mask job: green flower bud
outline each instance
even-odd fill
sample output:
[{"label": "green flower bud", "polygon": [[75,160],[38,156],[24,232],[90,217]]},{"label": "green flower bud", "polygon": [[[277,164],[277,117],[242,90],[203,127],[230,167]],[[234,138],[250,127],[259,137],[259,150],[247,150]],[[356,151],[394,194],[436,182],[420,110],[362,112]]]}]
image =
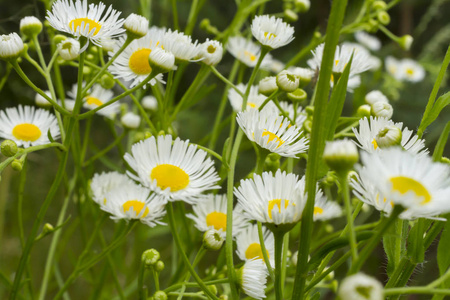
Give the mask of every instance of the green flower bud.
[{"label": "green flower bud", "polygon": [[308,120],[310,119],[306,120],[303,124],[303,127],[306,132],[310,133],[312,128],[312,120]]},{"label": "green flower bud", "polygon": [[224,240],[224,239],[219,232],[213,229],[212,229],[205,231],[203,238],[203,247],[204,247],[209,250],[216,251],[214,250],[218,250],[222,247]]},{"label": "green flower bud", "polygon": [[290,9],[285,9],[284,12],[284,17],[287,22],[294,22],[298,20],[298,16],[297,13]]},{"label": "green flower bud", "polygon": [[383,1],[374,1],[372,5],[372,9],[376,11],[381,10],[386,10],[387,6],[387,4]]},{"label": "green flower bud", "polygon": [[167,294],[163,291],[157,291],[153,296],[154,300],[167,300],[168,298]]},{"label": "green flower bud", "polygon": [[294,3],[296,8],[298,12],[303,13],[308,12],[310,8],[310,0],[295,0]]},{"label": "green flower bud", "polygon": [[164,262],[160,260],[159,260],[154,267],[157,272],[162,272],[164,270],[165,266]]},{"label": "green flower bud", "polygon": [[266,96],[269,96],[274,92],[278,90],[278,88],[275,76],[270,76],[266,77],[259,82],[259,86],[258,89],[260,93]]},{"label": "green flower bud", "polygon": [[379,131],[375,138],[375,142],[377,147],[384,148],[388,148],[388,147],[400,145],[402,140],[402,131],[397,127],[393,125],[387,125]]},{"label": "green flower bud", "polygon": [[411,46],[413,41],[413,37],[410,35],[404,35],[398,39],[398,42],[400,46],[403,50],[407,51],[409,50]]},{"label": "green flower bud", "polygon": [[330,233],[334,232],[334,229],[333,225],[329,224],[328,223],[325,227],[325,232]]},{"label": "green flower bud", "polygon": [[144,251],[141,258],[142,262],[143,263],[148,267],[152,266],[156,264],[160,258],[160,254],[157,250],[152,248],[153,249],[151,249]]},{"label": "green flower bud", "polygon": [[[145,131],[145,139],[147,139],[151,137],[153,135],[151,133],[147,131],[146,133]],[[157,134],[160,135],[165,135],[164,132],[165,131],[161,131]]]},{"label": "green flower bud", "polygon": [[377,20],[371,19],[370,19],[367,24],[368,26],[368,31],[371,32],[376,32],[378,30],[379,26],[379,22]]},{"label": "green flower bud", "polygon": [[2,142],[0,148],[1,146],[1,152],[3,155],[7,157],[11,157],[15,155],[18,151],[18,147],[16,143],[12,140],[6,140]]},{"label": "green flower bud", "polygon": [[307,106],[306,108],[305,106],[305,111],[308,115],[309,116],[313,116],[314,110],[314,106]]},{"label": "green flower bud", "polygon": [[221,295],[220,294],[219,299],[224,300],[228,300],[228,296],[226,295]]},{"label": "green flower bud", "polygon": [[115,84],[115,80],[113,78],[106,74],[105,74],[101,77],[100,81],[100,85],[105,89],[111,89],[113,88]]},{"label": "green flower bud", "polygon": [[440,159],[441,163],[445,163],[450,165],[450,159],[446,157],[443,157]]},{"label": "green flower bud", "polygon": [[13,170],[20,172],[22,170],[23,166],[23,162],[17,159],[14,159],[12,163],[11,164],[11,168],[12,166]]},{"label": "green flower bud", "polygon": [[388,25],[389,24],[391,19],[390,18],[389,14],[385,11],[379,11],[377,14],[377,18],[380,23],[384,25]]},{"label": "green flower bud", "polygon": [[29,16],[22,18],[20,21],[20,31],[26,36],[30,38],[34,38],[33,37],[38,35],[42,30],[43,26],[42,22],[40,20],[33,16]]},{"label": "green flower bud", "polygon": [[289,93],[295,91],[299,86],[299,78],[289,72],[285,70],[282,70],[276,77],[276,82],[278,86],[281,90],[286,92]]},{"label": "green flower bud", "polygon": [[215,295],[216,295],[218,290],[217,289],[216,285],[208,285],[207,287],[209,291]]},{"label": "green flower bud", "polygon": [[307,97],[307,93],[302,89],[299,88],[292,92],[287,94],[287,97],[293,102],[303,102]]},{"label": "green flower bud", "polygon": [[63,35],[58,34],[54,36],[53,39],[54,44],[57,45],[66,40],[67,38],[67,37]]},{"label": "green flower bud", "polygon": [[359,160],[359,156],[357,148],[355,144],[349,140],[345,139],[343,140],[339,140],[328,142],[326,143],[323,155],[324,160],[331,169],[337,172],[346,172],[350,171],[355,163]]},{"label": "green flower bud", "polygon": [[360,105],[362,106],[358,107],[356,114],[358,117],[362,118],[366,117],[369,118],[371,114],[371,109],[370,105],[364,104],[366,105]]}]

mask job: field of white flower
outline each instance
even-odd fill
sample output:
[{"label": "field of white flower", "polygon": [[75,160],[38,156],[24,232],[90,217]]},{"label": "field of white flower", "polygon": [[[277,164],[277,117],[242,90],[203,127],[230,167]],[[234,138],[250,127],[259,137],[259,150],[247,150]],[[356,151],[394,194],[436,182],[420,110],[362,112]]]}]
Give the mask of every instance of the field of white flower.
[{"label": "field of white flower", "polygon": [[355,1],[263,0],[209,1],[204,0],[138,1],[43,0],[35,4],[0,3],[0,239],[0,299],[137,299],[141,300],[194,299],[354,300],[443,299],[450,297],[450,172],[449,147],[450,121],[447,70],[450,63],[449,23],[445,21],[448,1],[368,0]]}]

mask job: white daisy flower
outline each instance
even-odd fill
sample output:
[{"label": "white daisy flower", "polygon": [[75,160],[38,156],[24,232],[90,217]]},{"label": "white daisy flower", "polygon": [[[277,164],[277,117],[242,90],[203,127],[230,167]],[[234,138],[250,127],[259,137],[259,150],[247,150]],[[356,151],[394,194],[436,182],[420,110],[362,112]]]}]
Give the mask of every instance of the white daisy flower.
[{"label": "white daisy flower", "polygon": [[303,132],[295,125],[291,125],[288,119],[273,113],[267,110],[259,111],[255,109],[251,109],[243,112],[238,112],[236,120],[241,128],[250,140],[256,143],[261,147],[285,157],[296,157],[298,154],[306,152],[308,148],[308,142],[306,138],[301,136]]},{"label": "white daisy flower", "polygon": [[388,56],[385,60],[385,65],[386,69],[390,75],[392,75],[395,79],[400,80],[404,79],[403,78],[403,75],[400,69],[401,67],[401,62],[393,57],[392,56]]},{"label": "white daisy flower", "polygon": [[221,60],[223,55],[223,48],[222,43],[219,42],[219,41],[207,39],[205,42],[199,45],[199,52],[198,54],[202,62],[208,65],[214,66],[218,64]]},{"label": "white daisy flower", "polygon": [[[52,104],[45,98],[42,95],[38,93],[36,93],[35,96],[35,102],[37,106],[44,108],[48,108],[52,106]],[[48,90],[43,92],[50,98],[52,97],[50,91],[49,92]]]},{"label": "white daisy flower", "polygon": [[123,184],[112,189],[106,196],[107,200],[105,204],[100,204],[100,208],[108,213],[112,214],[111,219],[116,220],[124,219],[127,220],[138,219],[143,223],[150,227],[154,227],[159,224],[165,225],[160,221],[166,213],[165,208],[165,200],[160,196],[155,194],[149,195],[151,191],[132,182]]},{"label": "white daisy flower", "polygon": [[148,57],[149,64],[156,73],[165,73],[170,71],[176,69],[175,62],[175,58],[174,54],[161,48],[155,48],[150,54]]},{"label": "white daisy flower", "polygon": [[321,190],[318,190],[315,201],[314,208],[314,215],[313,217],[314,221],[324,221],[342,216],[342,208],[336,202],[332,201],[328,201],[324,195],[323,194]]},{"label": "white daisy flower", "polygon": [[250,260],[245,262],[244,266],[239,269],[237,273],[238,280],[241,288],[245,294],[255,299],[261,299],[266,298],[265,292],[267,280],[268,272],[266,267],[263,261],[258,259]]},{"label": "white daisy flower", "polygon": [[265,15],[260,16],[256,16],[253,20],[251,26],[251,30],[253,35],[261,44],[270,48],[271,49],[275,49],[284,46],[288,44],[293,40],[294,28],[286,23],[280,18],[277,18],[273,16]]},{"label": "white daisy flower", "polygon": [[[351,77],[349,77],[347,84],[347,91],[351,93],[357,88],[361,85],[361,78],[359,75],[355,75]],[[331,88],[335,87],[334,86],[334,77],[332,74],[330,84]]]},{"label": "white daisy flower", "polygon": [[51,143],[48,137],[48,133],[49,131],[53,139],[59,139],[60,133],[56,117],[44,109],[36,109],[35,107],[18,105],[18,107],[6,108],[5,111],[0,111],[0,137],[6,139],[13,140],[19,147],[21,146],[25,148],[32,146],[47,144]]},{"label": "white daisy flower", "polygon": [[295,112],[294,106],[293,104],[286,101],[280,101],[280,106],[284,111],[288,113],[289,118],[295,122],[295,124],[298,128],[302,128],[304,122],[307,118],[307,114],[303,107],[299,106],[297,107],[297,111]]},{"label": "white daisy flower", "polygon": [[417,82],[422,81],[425,77],[425,71],[423,67],[418,63],[415,61],[411,59],[405,59],[401,60],[399,72],[402,79],[406,81],[413,82]]},{"label": "white daisy flower", "polygon": [[383,286],[379,281],[372,277],[366,275],[362,273],[358,273],[356,274],[345,278],[340,285],[338,293],[339,298],[349,300],[382,300],[385,298],[383,294]]},{"label": "white daisy flower", "polygon": [[132,13],[125,20],[123,25],[126,30],[127,30],[127,34],[131,34],[138,38],[144,37],[147,34],[148,30],[149,22],[145,17]]},{"label": "white daisy flower", "polygon": [[[255,67],[260,55],[261,47],[252,41],[247,39],[243,37],[236,36],[234,37],[230,37],[226,47],[229,52],[237,59],[249,67]],[[272,58],[268,53],[264,58],[261,64],[261,67],[265,67],[269,66]]]},{"label": "white daisy flower", "polygon": [[408,209],[402,213],[402,218],[408,219],[426,217],[432,217],[450,212],[450,205],[448,199],[448,195],[450,195],[450,170],[449,166],[444,164],[433,162],[431,158],[425,155],[420,156],[409,153],[398,147],[392,147],[380,152],[371,154],[363,152],[361,156],[363,166],[357,166],[361,178],[367,178],[367,181],[372,183],[379,194],[379,199],[386,199],[387,202],[391,201],[395,204],[402,205]]},{"label": "white daisy flower", "polygon": [[[247,109],[258,109],[263,103],[267,98],[265,95],[259,94],[259,90],[258,86],[251,86],[247,101]],[[230,88],[228,91],[228,98],[232,107],[234,111],[238,112],[241,111],[243,100],[242,96],[234,89]],[[248,86],[241,83],[236,86],[242,94],[244,94]],[[268,102],[264,109],[269,109],[276,110],[276,106],[272,102]]]},{"label": "white daisy flower", "polygon": [[269,57],[270,59],[265,62],[261,67],[263,69],[272,72],[276,74],[280,73],[285,68],[285,64],[281,61],[270,56]]},{"label": "white daisy flower", "polygon": [[[244,261],[255,259],[259,259],[263,260],[264,258],[260,243],[258,231],[258,226],[255,224],[249,226],[243,231],[239,233],[236,237],[237,253],[240,259]],[[263,231],[264,243],[271,266],[274,266],[274,258],[275,252],[274,247],[274,238],[273,233],[268,230],[267,228],[263,227]]]},{"label": "white daisy flower", "polygon": [[214,167],[214,162],[208,157],[206,152],[198,149],[195,145],[189,145],[189,141],[183,141],[178,138],[173,142],[171,135],[161,136],[156,138],[153,136],[143,141],[134,144],[131,149],[131,154],[126,154],[124,158],[137,175],[127,172],[130,177],[139,182],[146,187],[165,197],[167,201],[172,201],[181,200],[186,202],[192,204],[201,198],[201,193],[213,189],[220,188],[216,184],[219,179]]},{"label": "white daisy flower", "polygon": [[388,98],[380,91],[378,90],[374,90],[366,94],[365,98],[364,98],[366,103],[370,105],[372,105],[375,103],[380,101],[384,103],[389,103],[389,102]]},{"label": "white daisy flower", "polygon": [[373,51],[377,51],[381,49],[381,42],[378,38],[363,31],[359,31],[354,34],[355,39],[361,44]]},{"label": "white daisy flower", "polygon": [[359,131],[356,127],[352,128],[356,138],[359,141],[355,144],[365,151],[371,153],[378,151],[383,151],[386,149],[380,149],[377,144],[376,139],[377,135],[387,126],[394,126],[401,130],[402,130],[401,145],[405,150],[413,154],[418,154],[419,156],[426,155],[430,152],[425,147],[425,142],[416,135],[413,135],[413,132],[406,127],[403,128],[403,122],[394,123],[393,121],[386,118],[378,118],[370,117],[369,120],[365,117],[359,121]]},{"label": "white daisy flower", "polygon": [[[121,12],[114,10],[110,5],[105,13],[106,6],[101,1],[98,5],[92,4],[88,4],[87,0],[77,0],[73,3],[72,0],[58,0],[52,4],[52,12],[48,11],[47,19],[52,27],[59,31],[65,32],[73,35],[78,38],[83,36],[96,45],[101,47],[101,38],[112,38],[118,36],[126,30],[122,28],[124,20],[119,18]],[[80,51],[82,52],[88,47],[88,42]]]},{"label": "white daisy flower", "polygon": [[[144,37],[133,40],[127,48],[119,55],[108,69],[115,78],[123,79],[131,82],[130,87],[133,87],[144,81],[150,74],[152,70],[148,59],[150,54],[156,47],[160,46],[162,37],[164,33],[163,29],[152,27]],[[114,47],[114,51],[108,54],[112,57],[120,49],[125,41],[123,36]],[[150,85],[155,85],[159,81],[164,84],[162,73],[158,75],[150,81]]]},{"label": "white daisy flower", "polygon": [[[84,102],[83,107],[91,110],[96,108],[104,104],[113,99],[114,94],[112,90],[108,90],[103,88],[100,84],[95,84],[93,87],[91,92],[84,98]],[[120,109],[120,105],[119,102],[114,102],[114,103],[95,112],[101,115],[110,119],[114,119],[115,115],[119,113]]]},{"label": "white daisy flower", "polygon": [[367,62],[366,62],[369,66],[368,70],[372,70],[373,71],[378,70],[381,66],[381,60],[377,57],[372,55],[366,48],[359,44],[358,43],[344,42],[341,47],[345,47],[349,48],[354,49],[355,53],[358,52],[366,53],[364,54],[367,58]]},{"label": "white daisy flower", "polygon": [[[199,231],[204,232],[210,229],[213,229],[219,232],[222,237],[226,237],[227,208],[227,194],[219,195],[208,194],[199,202],[193,205],[194,214],[189,214],[186,216],[195,222],[195,226]],[[235,236],[245,228],[249,224],[244,217],[240,206],[237,206],[233,211],[233,235]]]},{"label": "white daisy flower", "polygon": [[134,183],[127,175],[116,172],[109,172],[107,173],[103,172],[100,174],[96,173],[91,181],[90,188],[92,195],[93,200],[100,205],[105,205],[107,201],[106,196],[113,190],[129,184]]},{"label": "white daisy flower", "polygon": [[3,59],[9,59],[16,58],[20,55],[24,48],[24,45],[22,40],[18,34],[16,33],[11,33],[7,35],[1,35],[0,38],[0,58]]},{"label": "white daisy flower", "polygon": [[304,81],[310,82],[314,76],[315,75],[315,71],[309,68],[293,67],[289,67],[287,70],[292,74],[300,78],[300,83],[301,85],[303,80]]},{"label": "white daisy flower", "polygon": [[199,52],[199,48],[198,41],[193,42],[191,36],[184,34],[183,32],[173,31],[169,29],[164,35],[162,39],[162,48],[167,51],[172,53],[177,61],[190,61],[197,57]]},{"label": "white daisy flower", "polygon": [[265,172],[261,175],[254,174],[253,179],[241,180],[240,187],[233,189],[239,203],[250,219],[254,220],[267,224],[273,224],[277,225],[297,223],[301,218],[307,197],[305,191],[305,177],[299,180],[297,175],[279,171],[278,169],[274,176],[270,172]]}]

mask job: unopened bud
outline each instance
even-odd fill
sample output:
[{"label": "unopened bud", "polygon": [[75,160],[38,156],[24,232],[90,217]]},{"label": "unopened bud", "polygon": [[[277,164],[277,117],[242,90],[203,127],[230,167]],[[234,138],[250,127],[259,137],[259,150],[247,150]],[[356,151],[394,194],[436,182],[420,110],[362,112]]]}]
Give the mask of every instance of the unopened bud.
[{"label": "unopened bud", "polygon": [[384,299],[383,292],[383,286],[379,281],[372,277],[366,275],[362,273],[358,273],[345,278],[340,285],[338,295],[341,299],[361,299],[380,300]]},{"label": "unopened bud", "polygon": [[16,143],[12,140],[6,140],[2,142],[0,148],[1,146],[1,152],[3,155],[7,157],[11,157],[15,155],[18,151],[18,147]]},{"label": "unopened bud", "polygon": [[57,44],[57,50],[62,59],[69,61],[75,59],[79,56],[80,48],[80,44],[77,40],[70,38],[68,38],[64,40]]},{"label": "unopened bud", "polygon": [[123,25],[123,26],[126,30],[128,36],[132,38],[139,38],[143,37],[147,34],[149,25],[149,22],[145,17],[132,13],[126,19]]},{"label": "unopened bud", "polygon": [[14,159],[12,163],[11,164],[11,168],[12,166],[13,170],[20,172],[22,170],[23,166],[23,162],[17,159]]},{"label": "unopened bud", "polygon": [[57,45],[62,42],[66,40],[67,38],[67,37],[63,35],[58,34],[54,36],[53,39],[55,45]]},{"label": "unopened bud", "polygon": [[158,109],[158,104],[157,99],[153,96],[149,95],[142,98],[142,105],[145,109],[155,111]]},{"label": "unopened bud", "polygon": [[214,250],[218,250],[222,247],[224,240],[224,239],[221,234],[217,231],[213,229],[212,229],[205,231],[203,238],[203,245],[206,249],[216,251]]},{"label": "unopened bud", "polygon": [[278,90],[277,80],[275,76],[270,76],[263,78],[259,83],[259,88],[258,86],[259,93],[264,94],[262,95],[268,96],[272,94],[274,92]]},{"label": "unopened bud", "polygon": [[284,70],[278,74],[276,78],[276,82],[278,86],[281,90],[289,93],[295,91],[299,86],[299,78],[285,70]]},{"label": "unopened bud", "polygon": [[165,266],[164,262],[160,260],[159,260],[154,267],[157,272],[162,272],[164,270]]},{"label": "unopened bud", "polygon": [[440,160],[441,163],[445,163],[450,165],[450,159],[446,157],[442,157]]},{"label": "unopened bud", "polygon": [[287,97],[293,102],[303,102],[307,97],[307,93],[302,89],[299,88],[292,92],[287,94]]},{"label": "unopened bud", "polygon": [[385,11],[379,11],[377,14],[377,18],[380,23],[384,25],[388,25],[389,24],[391,19],[390,18],[389,14]]},{"label": "unopened bud", "polygon": [[377,31],[379,27],[379,23],[378,21],[374,19],[370,19],[367,24],[368,26],[368,31],[371,32],[375,32]]},{"label": "unopened bud", "polygon": [[359,156],[357,148],[355,144],[351,141],[347,139],[342,140],[332,141],[326,143],[323,155],[324,160],[331,169],[337,172],[347,172],[352,169],[354,164],[359,160]]},{"label": "unopened bud", "polygon": [[306,132],[310,133],[312,128],[312,120],[307,120],[303,123],[303,127]]},{"label": "unopened bud", "polygon": [[294,3],[296,8],[298,12],[303,13],[307,12],[310,8],[310,0],[295,0]]},{"label": "unopened bud", "polygon": [[141,260],[147,267],[155,265],[160,258],[160,254],[157,250],[152,248],[143,252]]},{"label": "unopened bud", "polygon": [[43,26],[42,22],[40,20],[33,16],[29,16],[22,18],[20,21],[20,31],[26,36],[30,38],[31,38],[38,35],[42,30]]},{"label": "unopened bud", "polygon": [[157,291],[153,296],[154,300],[167,300],[168,298],[167,294],[163,291]]},{"label": "unopened bud", "polygon": [[357,110],[356,115],[361,118],[365,117],[369,118],[369,117],[371,114],[371,106],[366,104],[365,105],[361,105]]},{"label": "unopened bud", "polygon": [[387,125],[379,131],[375,138],[376,145],[381,148],[387,148],[393,146],[399,145],[401,144],[402,136],[402,131],[397,127],[393,125]]},{"label": "unopened bud", "polygon": [[141,117],[138,115],[131,112],[128,112],[121,117],[121,122],[124,127],[130,129],[135,129],[139,127],[141,121]]},{"label": "unopened bud", "polygon": [[389,102],[388,98],[380,91],[378,90],[374,90],[366,94],[365,98],[364,98],[366,103],[370,105],[372,105],[375,103],[380,101],[384,103],[389,103]]},{"label": "unopened bud", "polygon": [[161,48],[154,48],[150,53],[149,58],[148,56],[149,63],[155,73],[156,74],[170,72],[168,71],[172,70],[175,64],[175,58],[173,54]]},{"label": "unopened bud", "polygon": [[100,85],[105,89],[111,89],[113,88],[115,84],[115,80],[113,78],[106,74],[105,74],[101,77],[100,81]]},{"label": "unopened bud", "polygon": [[284,17],[286,21],[290,22],[294,22],[298,20],[298,16],[297,13],[290,9],[285,9],[284,12]]},{"label": "unopened bud", "polygon": [[218,290],[217,289],[216,285],[208,285],[207,287],[210,292],[215,295],[216,295]]},{"label": "unopened bud", "polygon": [[383,117],[389,119],[391,118],[393,114],[393,110],[392,106],[388,103],[384,103],[384,102],[379,101],[371,105],[371,114],[376,117]]},{"label": "unopened bud", "polygon": [[413,42],[413,37],[410,35],[404,35],[398,39],[398,42],[400,46],[403,50],[408,51],[410,49]]},{"label": "unopened bud", "polygon": [[387,6],[387,4],[383,1],[374,1],[372,5],[372,9],[376,11],[381,10],[386,10]]}]

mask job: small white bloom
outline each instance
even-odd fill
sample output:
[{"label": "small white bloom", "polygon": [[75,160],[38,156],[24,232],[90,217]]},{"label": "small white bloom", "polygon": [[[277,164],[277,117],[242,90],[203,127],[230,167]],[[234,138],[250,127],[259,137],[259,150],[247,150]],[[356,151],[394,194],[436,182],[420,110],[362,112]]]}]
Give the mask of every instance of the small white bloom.
[{"label": "small white bloom", "polygon": [[[247,101],[247,105],[246,109],[258,109],[263,103],[267,98],[267,97],[263,95],[258,93],[258,86],[251,86],[250,89]],[[231,88],[228,91],[228,98],[233,109],[233,110],[237,112],[242,110],[243,98],[235,89]],[[239,91],[244,94],[248,86],[241,83],[236,86]],[[266,105],[264,109],[270,109],[275,112],[276,106],[271,102]]]},{"label": "small white bloom", "polygon": [[143,97],[142,101],[142,105],[145,109],[155,111],[158,109],[158,103],[156,97],[149,95],[144,97]]},{"label": "small white bloom", "polygon": [[390,75],[392,75],[395,79],[400,80],[404,79],[403,78],[403,75],[400,69],[401,67],[401,62],[393,57],[392,56],[388,56],[385,60],[385,65],[386,69]]},{"label": "small white bloom", "polygon": [[379,101],[374,103],[371,105],[371,114],[376,117],[383,117],[389,119],[392,117],[393,113],[393,108],[389,103],[381,102],[383,101]]},{"label": "small white bloom", "polygon": [[124,23],[123,25],[126,30],[127,30],[127,34],[131,35],[137,38],[140,38],[146,35],[148,31],[149,22],[145,17],[132,13],[126,18]]},{"label": "small white bloom", "polygon": [[[92,92],[88,93],[88,94],[84,99],[83,107],[91,110],[96,108],[108,102],[113,98],[114,94],[112,90],[108,90],[104,89],[101,85],[95,84],[92,89]],[[115,115],[120,111],[120,106],[119,102],[114,102],[114,103],[101,109],[96,112],[101,115],[110,119],[114,119]],[[75,91],[76,94],[76,88]]]},{"label": "small white bloom", "polygon": [[339,289],[338,294],[341,299],[350,300],[384,300],[383,291],[383,286],[379,281],[374,278],[361,273],[359,273],[345,278],[342,282]]},{"label": "small white bloom", "polygon": [[314,218],[313,216],[314,221],[324,221],[328,220],[342,216],[342,208],[336,202],[332,201],[328,201],[321,191],[319,190],[317,193],[316,197],[318,196],[315,201],[314,206]]},{"label": "small white bloom", "polygon": [[326,143],[323,155],[324,160],[331,169],[338,171],[349,171],[358,160],[359,156],[358,151],[356,146],[351,140],[345,139],[341,140],[330,141]]},{"label": "small white bloom", "polygon": [[258,87],[258,91],[262,94],[268,96],[274,92],[278,90],[278,88],[275,76],[270,76],[263,78],[259,83]]},{"label": "small white bloom", "polygon": [[169,29],[164,35],[162,39],[162,48],[167,51],[173,54],[173,55],[177,61],[190,61],[194,59],[198,56],[199,50],[198,41],[192,42],[192,38],[182,32],[174,31]]},{"label": "small white bloom", "polygon": [[104,51],[109,52],[114,51],[117,41],[118,40],[107,37],[104,37],[106,38],[102,38],[100,41],[101,46]]},{"label": "small white bloom", "polygon": [[116,172],[110,172],[106,173],[104,172],[100,174],[96,173],[92,179],[90,186],[91,191],[93,200],[100,205],[105,205],[107,201],[106,197],[110,192],[116,188],[129,184],[134,183],[127,175]]},{"label": "small white bloom", "polygon": [[[38,93],[36,93],[35,98],[35,102],[37,106],[45,108],[51,107],[52,105],[48,100]],[[44,91],[44,92],[47,96],[51,98],[52,97],[50,91]]]},{"label": "small white bloom", "polygon": [[199,51],[198,55],[202,60],[202,62],[208,65],[214,66],[218,64],[221,60],[223,55],[223,47],[221,43],[215,40],[211,40],[207,39],[205,42],[199,45]]},{"label": "small white bloom", "polygon": [[372,105],[375,103],[380,101],[384,103],[389,103],[389,102],[388,98],[380,91],[378,90],[374,90],[365,95],[365,102],[370,105]]},{"label": "small white bloom", "polygon": [[[255,224],[253,224],[248,226],[245,230],[241,231],[236,237],[237,253],[240,259],[245,261],[256,259],[264,260],[264,257],[260,243],[258,230],[258,226]],[[263,229],[264,245],[266,249],[270,264],[274,267],[274,238],[273,233],[269,231],[265,226]]]},{"label": "small white bloom", "polygon": [[366,63],[369,67],[368,66],[368,70],[374,71],[379,69],[381,66],[381,61],[378,57],[374,56],[363,46],[357,43],[348,42],[344,42],[341,47],[344,47],[352,49],[356,52],[360,52],[365,54],[367,60]]},{"label": "small white bloom", "polygon": [[148,59],[149,63],[152,68],[155,69],[161,73],[168,72],[173,69],[174,69],[175,63],[175,57],[172,53],[167,51],[160,48],[156,48],[149,54]]},{"label": "small white bloom", "polygon": [[39,34],[42,30],[43,25],[41,21],[37,18],[33,16],[29,16],[22,18],[20,21],[20,31],[25,35],[29,37],[32,37]]},{"label": "small white bloom", "polygon": [[244,293],[253,298],[258,300],[266,298],[265,291],[267,280],[268,272],[263,261],[258,259],[246,261],[243,267],[238,271],[238,275],[240,286]]},{"label": "small white bloom", "polygon": [[136,114],[131,112],[128,112],[122,116],[121,119],[121,123],[122,123],[124,127],[131,129],[135,129],[139,127],[141,121],[141,117],[140,116]]},{"label": "small white bloom", "polygon": [[378,38],[363,31],[359,31],[354,34],[356,40],[361,44],[373,51],[377,51],[380,50],[381,46],[381,42]]},{"label": "small white bloom", "polygon": [[[234,36],[236,37],[230,37],[226,46],[228,51],[237,59],[249,67],[255,67],[259,59],[261,48],[260,46],[256,44],[252,41],[242,37]],[[268,53],[264,58],[261,67],[269,66],[271,57]]]},{"label": "small white bloom", "polygon": [[80,44],[77,40],[70,38],[68,38],[63,41],[57,45],[57,49],[60,56],[65,60],[69,61],[75,59],[79,56],[80,48]]},{"label": "small white bloom", "polygon": [[261,44],[270,48],[271,49],[275,49],[284,46],[288,44],[293,40],[294,28],[286,23],[280,18],[277,18],[273,16],[265,15],[260,16],[256,16],[252,21],[251,30],[253,35]]},{"label": "small white bloom", "polygon": [[276,82],[279,88],[284,91],[289,93],[295,91],[299,86],[300,81],[298,77],[290,73],[286,70],[285,70],[281,72],[276,76]]},{"label": "small white bloom", "polygon": [[401,60],[399,72],[400,72],[402,78],[406,81],[413,82],[417,82],[422,81],[425,77],[425,71],[423,67],[418,63],[415,61],[411,59],[404,59],[402,60]]},{"label": "small white bloom", "polygon": [[3,59],[11,59],[19,57],[24,48],[24,45],[22,40],[18,34],[16,33],[11,33],[7,35],[1,35],[0,38],[0,58]]},{"label": "small white bloom", "polygon": [[295,125],[299,128],[302,128],[304,122],[307,118],[307,114],[304,109],[300,106],[298,106],[296,112],[293,104],[286,101],[280,101],[280,106],[283,110],[283,111],[287,112],[290,119],[294,121]]},{"label": "small white bloom", "polygon": [[311,81],[315,74],[315,71],[309,68],[294,67],[290,67],[286,70],[295,76],[299,77],[300,81],[300,85],[301,83],[303,86],[302,82],[307,82],[309,83]]}]

